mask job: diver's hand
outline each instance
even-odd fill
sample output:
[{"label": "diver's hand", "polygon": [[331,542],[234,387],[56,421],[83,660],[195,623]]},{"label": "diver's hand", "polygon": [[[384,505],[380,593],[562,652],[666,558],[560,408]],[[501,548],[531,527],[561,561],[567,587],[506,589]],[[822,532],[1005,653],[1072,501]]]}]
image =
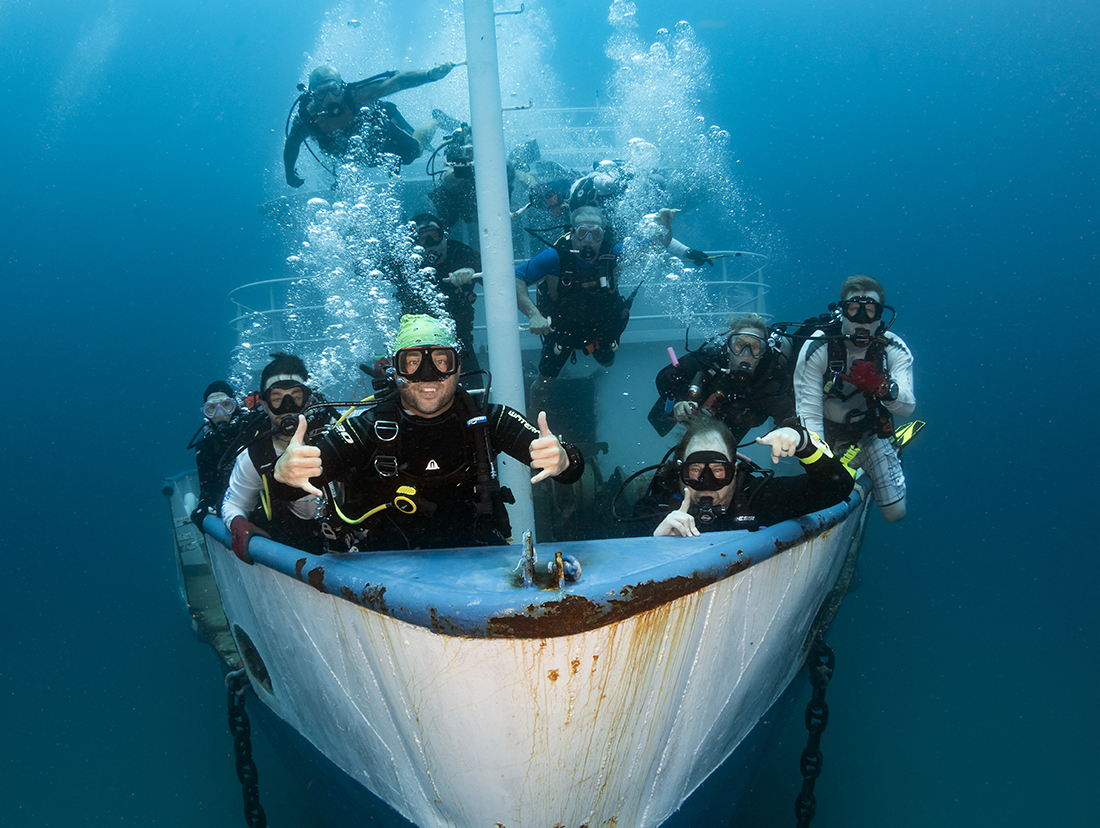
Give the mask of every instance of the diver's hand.
[{"label": "diver's hand", "polygon": [[542,410],[538,417],[538,425],[541,436],[530,443],[531,467],[542,470],[530,480],[533,484],[550,477],[556,476],[567,469],[569,465],[569,458],[560,441],[548,428],[546,412]]},{"label": "diver's hand", "polygon": [[298,427],[286,449],[276,462],[274,470],[274,477],[279,482],[302,489],[308,493],[319,497],[324,496],[322,492],[308,481],[312,478],[319,476],[322,472],[320,449],[315,446],[306,445],[302,442],[307,426],[307,421],[303,415],[299,415]]},{"label": "diver's hand", "polygon": [[254,563],[249,551],[249,546],[251,538],[258,535],[267,538],[271,537],[268,533],[251,523],[242,515],[238,515],[233,518],[230,525],[232,550],[241,561],[250,565]]},{"label": "diver's hand", "polygon": [[454,64],[450,62],[446,62],[429,69],[427,73],[429,81],[434,82],[446,77],[454,67]]},{"label": "diver's hand", "polygon": [[682,258],[691,262],[695,267],[700,268],[705,265],[714,266],[714,262],[708,254],[699,250],[689,248],[684,254]]},{"label": "diver's hand", "polygon": [[536,311],[529,319],[528,330],[532,333],[541,336],[548,335],[551,331],[551,322],[550,318],[544,316],[540,313]]},{"label": "diver's hand", "polygon": [[686,537],[697,536],[701,534],[696,525],[695,519],[688,511],[691,501],[689,489],[685,488],[683,501],[680,508],[668,514],[654,531],[652,536],[681,536]]},{"label": "diver's hand", "polygon": [[451,273],[445,280],[453,286],[462,286],[470,284],[478,274],[471,268],[461,268]]},{"label": "diver's hand", "polygon": [[301,177],[293,169],[286,172],[286,180],[288,185],[294,188],[300,187],[304,184],[305,179]]},{"label": "diver's hand", "polygon": [[661,208],[656,215],[657,224],[671,231],[672,224],[676,216],[680,211],[679,209],[667,208]]},{"label": "diver's hand", "polygon": [[688,421],[692,415],[698,413],[699,408],[696,403],[686,400],[682,400],[674,404],[672,413],[677,422],[683,423]]},{"label": "diver's hand", "polygon": [[794,429],[789,427],[783,427],[774,430],[763,437],[756,438],[756,443],[771,447],[771,457],[773,464],[777,464],[781,457],[794,456],[802,442],[802,435]]}]

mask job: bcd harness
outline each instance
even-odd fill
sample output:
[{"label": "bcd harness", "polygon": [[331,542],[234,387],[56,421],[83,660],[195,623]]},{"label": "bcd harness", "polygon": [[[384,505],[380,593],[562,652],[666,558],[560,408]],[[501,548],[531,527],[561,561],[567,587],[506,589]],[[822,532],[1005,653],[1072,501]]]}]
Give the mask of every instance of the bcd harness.
[{"label": "bcd harness", "polygon": [[[845,338],[840,332],[840,323],[833,323],[820,328],[824,336],[810,339],[811,343],[807,359],[824,339],[827,348],[828,364],[822,378],[822,387],[824,395],[845,402],[864,392],[854,386],[848,394],[844,392],[844,374],[848,368],[848,355]],[[856,441],[866,433],[873,433],[880,438],[887,439],[893,435],[893,417],[882,401],[865,393],[867,410],[855,409],[849,411],[841,428],[841,442]],[[888,341],[882,334],[876,334],[866,350],[864,360],[871,362],[883,377],[889,376],[887,351]]]},{"label": "bcd harness", "polygon": [[364,135],[366,126],[375,140],[369,149],[373,152],[397,155],[404,164],[411,164],[419,155],[419,144],[403,126],[405,122],[396,105],[389,101],[376,100],[358,109],[350,84],[338,106],[356,110],[357,114],[350,124],[342,129],[327,131],[321,128],[318,119],[322,113],[335,118],[341,113],[311,112],[309,106],[311,96],[305,92],[299,97],[297,105],[298,116],[310,134],[326,152],[339,155],[347,151],[347,143],[354,134]]},{"label": "bcd harness", "polygon": [[553,318],[555,330],[562,344],[583,349],[590,341],[606,339],[616,341],[625,329],[629,318],[629,310],[624,299],[618,292],[615,274],[616,257],[613,253],[610,233],[605,235],[595,262],[591,268],[581,268],[579,258],[572,249],[570,236],[566,233],[552,246],[558,255],[559,272],[556,286],[551,287],[546,279],[537,286],[537,307],[543,315]]},{"label": "bcd harness", "polygon": [[[457,489],[474,481],[473,521],[476,525],[486,515],[491,522],[492,531],[504,540],[510,538],[511,530],[504,504],[515,502],[510,490],[500,485],[489,430],[488,417],[464,389],[458,388],[455,397],[456,412],[464,419],[462,461],[451,471],[427,479],[409,471],[402,461],[404,440],[408,437],[400,426],[397,395],[382,400],[368,415],[370,432],[367,438],[373,446],[373,452],[367,464],[388,487],[391,483],[396,500],[411,488],[417,492],[415,513],[431,518],[438,504],[424,498],[422,494]],[[330,525],[321,527],[330,540],[337,536],[338,530],[331,522],[340,524],[339,529],[346,531],[346,524],[334,520],[337,511],[330,495]],[[350,443],[358,441],[344,425],[336,429],[338,438]],[[401,509],[406,515],[413,512]]]}]

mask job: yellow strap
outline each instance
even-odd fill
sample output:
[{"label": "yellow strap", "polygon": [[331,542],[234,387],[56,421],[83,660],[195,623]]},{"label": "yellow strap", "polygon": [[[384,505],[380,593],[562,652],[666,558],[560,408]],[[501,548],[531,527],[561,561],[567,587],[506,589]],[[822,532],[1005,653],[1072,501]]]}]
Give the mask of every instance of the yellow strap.
[{"label": "yellow strap", "polygon": [[[357,410],[358,406],[353,406],[340,417],[334,425],[334,427],[342,424],[353,412]],[[376,395],[372,394],[359,402],[364,403],[374,400]]]},{"label": "yellow strap", "polygon": [[260,494],[260,499],[266,516],[268,520],[271,520],[272,515],[271,500],[267,475],[262,476],[263,488]]}]

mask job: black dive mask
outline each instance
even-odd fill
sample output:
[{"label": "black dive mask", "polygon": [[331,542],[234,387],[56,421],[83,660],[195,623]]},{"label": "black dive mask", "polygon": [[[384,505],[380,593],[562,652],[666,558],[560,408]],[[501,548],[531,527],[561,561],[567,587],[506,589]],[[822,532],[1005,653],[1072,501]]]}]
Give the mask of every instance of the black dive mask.
[{"label": "black dive mask", "polygon": [[680,481],[687,487],[697,491],[717,491],[731,484],[734,477],[734,465],[723,453],[712,451],[700,451],[691,453],[680,465]]},{"label": "black dive mask", "polygon": [[395,370],[399,378],[407,382],[441,382],[459,371],[459,361],[457,349],[447,346],[427,346],[402,349],[396,353],[394,363]]},{"label": "black dive mask", "polygon": [[850,321],[860,324],[870,324],[881,319],[884,307],[882,303],[872,297],[866,296],[855,296],[840,302],[840,309],[843,316]]},{"label": "black dive mask", "polygon": [[[310,390],[302,384],[292,381],[281,381],[272,384],[264,393],[264,399],[270,411],[276,415],[296,415],[302,412],[310,396]],[[289,392],[282,395],[276,406],[271,400],[271,392],[274,388]],[[297,399],[293,391],[300,388],[301,394],[301,400]]]}]

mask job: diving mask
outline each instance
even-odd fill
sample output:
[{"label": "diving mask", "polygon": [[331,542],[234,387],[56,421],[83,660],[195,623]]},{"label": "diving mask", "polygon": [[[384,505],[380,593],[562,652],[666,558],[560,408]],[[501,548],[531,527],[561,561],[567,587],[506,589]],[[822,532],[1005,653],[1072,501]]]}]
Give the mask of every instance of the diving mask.
[{"label": "diving mask", "polygon": [[572,228],[572,236],[575,240],[580,241],[591,240],[597,243],[602,242],[604,235],[604,230],[600,225],[592,223],[580,223]]},{"label": "diving mask", "polygon": [[459,369],[459,360],[456,348],[445,346],[427,346],[402,349],[395,354],[394,365],[397,376],[409,382],[421,382],[442,381],[457,373]]},{"label": "diving mask", "polygon": [[872,297],[861,295],[846,299],[839,304],[843,317],[858,324],[870,324],[882,318],[884,304]]},{"label": "diving mask", "polygon": [[731,354],[738,357],[749,356],[759,360],[768,350],[768,343],[761,335],[745,331],[731,333],[727,340],[727,347]]},{"label": "diving mask", "polygon": [[201,408],[203,416],[212,420],[218,417],[227,417],[233,413],[237,408],[237,404],[235,400],[229,397],[217,400],[211,400],[204,403]]},{"label": "diving mask", "polygon": [[680,481],[686,486],[696,491],[717,491],[731,484],[734,477],[734,465],[723,453],[712,451],[700,451],[691,453],[680,465]]},{"label": "diving mask", "polygon": [[328,102],[338,101],[342,97],[344,89],[344,84],[340,81],[334,80],[330,80],[312,89],[310,93],[316,103],[322,105]]},{"label": "diving mask", "polygon": [[301,412],[310,393],[308,388],[300,383],[293,380],[285,380],[272,383],[263,394],[263,398],[271,412],[278,415],[296,414]]}]

